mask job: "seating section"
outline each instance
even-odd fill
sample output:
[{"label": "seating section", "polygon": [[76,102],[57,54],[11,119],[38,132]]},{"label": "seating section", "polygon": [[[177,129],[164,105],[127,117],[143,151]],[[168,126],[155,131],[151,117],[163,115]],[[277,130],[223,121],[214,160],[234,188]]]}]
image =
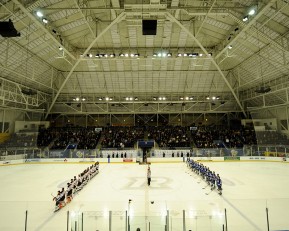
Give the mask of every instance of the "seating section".
[{"label": "seating section", "polygon": [[175,147],[190,147],[190,138],[187,133],[188,129],[188,127],[175,126],[175,127],[171,126],[168,126],[164,127],[150,127],[148,130],[148,139],[153,139],[158,143],[159,147],[166,147],[170,148]]},{"label": "seating section", "polygon": [[47,147],[52,150],[64,150],[70,145],[74,148],[85,150],[95,149],[101,138],[101,149],[114,149],[133,148],[138,140],[155,140],[159,147],[164,149],[185,148],[191,148],[193,143],[196,148],[241,148],[245,145],[289,145],[289,140],[285,135],[273,130],[259,131],[255,132],[253,128],[228,129],[223,126],[197,126],[195,130],[189,131],[189,127],[174,126],[128,127],[113,126],[104,128],[102,132],[98,131],[93,127],[84,128],[82,127],[40,128],[38,132],[21,132],[10,135],[10,138],[0,145],[0,149],[24,148],[30,150],[37,148],[43,149]]},{"label": "seating section", "polygon": [[36,148],[37,146],[37,133],[32,134],[20,133],[16,133],[11,135],[10,139],[6,140],[5,142],[1,144],[1,148],[15,148],[19,147],[32,148]]},{"label": "seating section", "polygon": [[192,135],[195,145],[199,148],[222,148],[225,146],[228,148],[242,148],[244,144],[249,144],[247,145],[256,144],[256,140],[255,133],[253,130],[248,130],[243,128],[238,130],[228,129],[227,129],[220,127],[211,127],[201,126],[203,127],[199,127],[196,131],[192,131]]},{"label": "seating section", "polygon": [[101,143],[103,149],[104,148],[133,148],[135,143],[138,141],[136,140],[144,139],[144,129],[141,127],[109,127],[105,129],[104,133],[104,137]]},{"label": "seating section", "polygon": [[276,131],[259,131],[257,132],[256,133],[257,141],[258,145],[262,144],[263,145],[287,145],[289,144],[289,140],[287,139],[286,135],[280,133]]},{"label": "seating section", "polygon": [[51,149],[64,149],[70,144],[77,144],[77,149],[95,149],[98,142],[101,136],[101,132],[97,131],[96,132],[94,127],[86,128],[74,127],[70,127],[72,128],[59,129],[56,136],[57,136]]}]

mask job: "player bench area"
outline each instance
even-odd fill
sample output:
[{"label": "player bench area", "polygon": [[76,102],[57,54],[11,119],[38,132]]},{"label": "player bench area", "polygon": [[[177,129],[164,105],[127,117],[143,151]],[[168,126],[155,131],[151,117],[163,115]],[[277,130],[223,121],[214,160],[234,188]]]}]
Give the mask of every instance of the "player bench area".
[{"label": "player bench area", "polygon": [[67,183],[67,189],[62,188],[62,190],[57,192],[57,196],[53,196],[53,199],[56,203],[54,212],[58,211],[59,210],[65,206],[66,204],[70,203],[73,198],[73,197],[78,191],[82,190],[85,185],[95,176],[99,173],[99,162],[94,163],[94,164],[87,168],[76,177],[76,176]]},{"label": "player bench area", "polygon": [[[197,174],[200,175],[200,179],[202,179],[207,182],[207,186],[205,187],[203,187],[203,189],[207,188],[209,185],[211,190],[205,194],[207,195],[215,189],[217,189],[219,195],[222,195],[222,181],[219,175],[212,171],[207,167],[201,163],[198,162],[188,158],[187,161],[187,166],[193,171]],[[197,182],[200,183],[200,182],[201,181]]]}]

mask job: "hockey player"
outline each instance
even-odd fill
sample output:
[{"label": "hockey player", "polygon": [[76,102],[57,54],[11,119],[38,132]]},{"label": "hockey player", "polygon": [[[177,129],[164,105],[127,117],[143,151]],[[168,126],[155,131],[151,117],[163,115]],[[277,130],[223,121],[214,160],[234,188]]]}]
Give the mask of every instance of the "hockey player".
[{"label": "hockey player", "polygon": [[74,184],[72,183],[67,183],[66,198],[66,202],[69,203],[70,203],[73,197],[72,198]]},{"label": "hockey player", "polygon": [[58,191],[58,192],[57,196],[52,199],[56,201],[54,213],[55,212],[59,210],[66,205],[65,200],[65,192]]},{"label": "hockey player", "polygon": [[219,195],[222,195],[222,181],[220,177],[219,176],[218,174],[217,178],[216,183],[217,181],[217,189],[219,193]]}]

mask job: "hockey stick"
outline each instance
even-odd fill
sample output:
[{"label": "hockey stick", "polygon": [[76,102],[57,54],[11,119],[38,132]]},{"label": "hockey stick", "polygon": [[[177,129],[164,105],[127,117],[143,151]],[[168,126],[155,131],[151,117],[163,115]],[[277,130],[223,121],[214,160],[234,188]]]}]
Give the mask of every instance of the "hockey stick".
[{"label": "hockey stick", "polygon": [[208,195],[214,190],[210,190],[208,193],[204,193],[207,195]]},{"label": "hockey stick", "polygon": [[209,185],[208,183],[206,186],[201,189],[206,189]]}]

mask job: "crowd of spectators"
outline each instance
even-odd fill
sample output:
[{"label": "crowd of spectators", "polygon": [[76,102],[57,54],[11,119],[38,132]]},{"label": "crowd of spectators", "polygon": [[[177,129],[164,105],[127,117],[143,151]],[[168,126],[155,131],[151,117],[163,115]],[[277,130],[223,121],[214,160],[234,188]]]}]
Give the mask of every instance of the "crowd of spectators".
[{"label": "crowd of spectators", "polygon": [[38,132],[20,132],[11,135],[10,139],[1,144],[0,148],[5,149],[21,147],[28,148],[43,148],[48,147],[51,149],[65,150],[69,144],[75,145],[76,148],[86,150],[95,149],[102,135],[101,146],[102,149],[111,148],[133,148],[138,140],[154,140],[158,144],[160,148],[169,148],[191,147],[192,141],[197,148],[241,148],[245,145],[289,145],[287,137],[279,132],[270,130],[260,131],[255,132],[253,127],[249,128],[240,127],[239,129],[230,129],[223,126],[199,126],[190,132],[188,127],[175,126],[129,127],[112,126],[105,128],[101,132],[92,127],[87,128],[79,127],[45,128],[40,128]]},{"label": "crowd of spectators", "polygon": [[160,127],[152,127],[148,128],[148,139],[153,139],[158,143],[159,147],[163,148],[182,147],[190,147],[190,137],[187,133],[188,131],[188,127],[174,126],[176,127],[170,126],[162,126]]},{"label": "crowd of spectators", "polygon": [[87,128],[77,127],[71,127],[67,128],[63,128],[58,130],[56,137],[57,137],[54,141],[54,143],[51,149],[65,149],[69,144],[73,144],[77,145],[77,149],[95,149],[97,145],[101,135],[101,132],[97,131],[96,132],[94,127]]},{"label": "crowd of spectators", "polygon": [[217,126],[211,127],[202,126],[197,129],[198,130],[192,131],[192,137],[196,147],[201,148],[222,148],[226,146],[226,147],[231,148],[242,148],[244,144],[253,145],[251,144],[256,144],[256,138],[255,133],[253,130],[242,128],[238,129],[238,130],[220,127],[215,127]]},{"label": "crowd of spectators", "polygon": [[37,141],[37,146],[40,148],[44,148],[49,146],[54,139],[58,136],[59,130],[60,129],[52,128],[40,128],[39,131]]},{"label": "crowd of spectators", "polygon": [[138,141],[136,140],[144,139],[144,129],[141,127],[122,127],[116,126],[118,127],[110,127],[106,128],[104,132],[104,136],[102,142],[101,141],[102,148],[133,148],[135,143]]}]

